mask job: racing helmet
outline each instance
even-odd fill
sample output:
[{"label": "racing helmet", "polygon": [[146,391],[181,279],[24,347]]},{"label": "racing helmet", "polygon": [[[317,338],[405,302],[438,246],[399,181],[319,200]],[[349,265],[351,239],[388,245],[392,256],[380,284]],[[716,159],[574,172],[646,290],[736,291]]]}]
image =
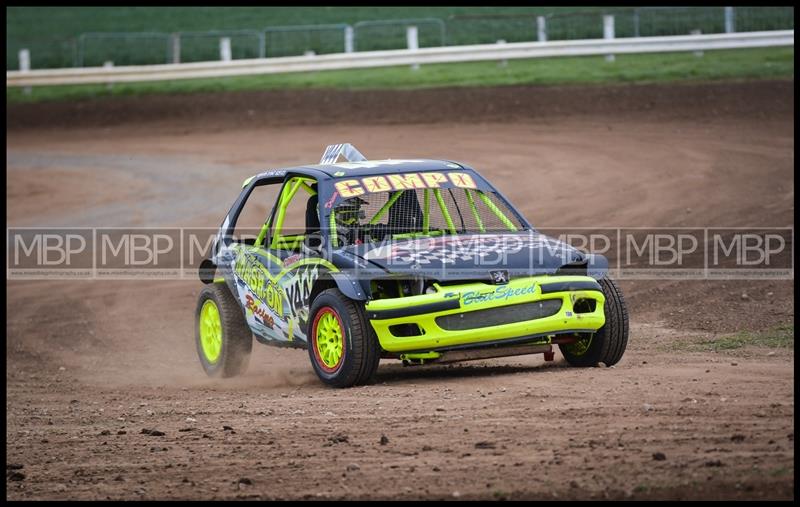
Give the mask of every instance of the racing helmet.
[{"label": "racing helmet", "polygon": [[346,226],[350,227],[358,225],[360,220],[364,219],[366,217],[366,213],[362,206],[369,203],[368,202],[358,197],[352,197],[342,202],[334,208],[336,223],[341,226]]}]

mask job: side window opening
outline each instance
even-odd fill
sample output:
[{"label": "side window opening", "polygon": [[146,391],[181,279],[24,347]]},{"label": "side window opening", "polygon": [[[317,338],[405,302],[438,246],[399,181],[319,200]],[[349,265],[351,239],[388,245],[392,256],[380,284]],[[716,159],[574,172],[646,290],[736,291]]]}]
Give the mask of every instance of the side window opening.
[{"label": "side window opening", "polygon": [[263,184],[253,188],[242,208],[237,219],[232,233],[233,237],[233,241],[250,245],[254,244],[265,223],[267,222],[275,204],[281,188],[281,181],[276,181],[271,183]]},{"label": "side window opening", "polygon": [[271,228],[272,232],[269,238],[263,238],[269,242],[268,249],[285,250],[296,252],[301,252],[303,243],[308,235],[318,234],[320,229],[317,182],[312,178],[298,176],[288,179],[284,185],[275,210]]}]

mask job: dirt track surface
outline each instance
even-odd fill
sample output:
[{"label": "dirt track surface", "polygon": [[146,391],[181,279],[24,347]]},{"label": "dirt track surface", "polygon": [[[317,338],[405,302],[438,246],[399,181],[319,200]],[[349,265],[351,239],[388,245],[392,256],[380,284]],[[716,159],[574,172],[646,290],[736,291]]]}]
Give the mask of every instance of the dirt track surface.
[{"label": "dirt track surface", "polygon": [[[225,382],[205,378],[193,345],[193,314],[200,281],[7,281],[7,499],[341,498],[512,499],[794,499],[794,349],[745,348],[722,354],[686,346],[739,331],[758,331],[794,321],[793,281],[622,281],[631,314],[631,338],[625,357],[613,368],[569,368],[558,352],[553,363],[529,356],[420,368],[403,368],[397,361],[383,361],[374,384],[347,390],[325,389],[313,374],[306,352],[255,346],[248,373]],[[7,226],[217,226],[244,178],[265,169],[315,161],[326,144],[348,141],[373,158],[431,157],[461,160],[484,172],[537,227],[649,226],[793,226],[794,173],[793,81],[699,85],[565,89],[511,88],[466,91],[265,93],[149,99],[61,106],[14,106],[7,112]]]},{"label": "dirt track surface", "polygon": [[639,85],[536,87],[523,86],[439,88],[415,90],[328,90],[256,91],[221,94],[208,93],[111,98],[58,103],[14,104],[8,107],[7,126],[14,129],[29,128],[39,129],[124,126],[136,123],[160,124],[192,130],[199,125],[204,132],[218,132],[228,127],[252,129],[265,125],[333,125],[439,123],[528,121],[555,118],[597,116],[611,120],[621,117],[643,117],[652,120],[664,119],[730,116],[741,118],[780,117],[793,109],[793,80],[747,81],[709,85],[692,83]]}]

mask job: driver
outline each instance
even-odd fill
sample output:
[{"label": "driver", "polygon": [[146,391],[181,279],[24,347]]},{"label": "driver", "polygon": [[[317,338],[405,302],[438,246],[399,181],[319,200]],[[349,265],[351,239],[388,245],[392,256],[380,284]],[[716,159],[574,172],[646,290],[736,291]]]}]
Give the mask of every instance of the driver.
[{"label": "driver", "polygon": [[342,238],[346,239],[346,244],[359,244],[363,242],[363,238],[361,238],[360,221],[366,217],[366,213],[362,206],[369,203],[358,197],[353,197],[344,201],[334,208],[335,217],[337,228],[337,234]]}]

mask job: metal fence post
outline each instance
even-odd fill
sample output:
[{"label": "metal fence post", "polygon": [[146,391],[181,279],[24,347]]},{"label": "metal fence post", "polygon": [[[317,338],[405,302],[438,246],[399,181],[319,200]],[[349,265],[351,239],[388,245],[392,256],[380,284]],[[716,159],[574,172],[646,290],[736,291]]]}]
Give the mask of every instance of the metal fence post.
[{"label": "metal fence post", "polygon": [[[104,62],[103,67],[105,69],[109,69],[109,70],[113,68],[113,61],[108,61]],[[109,90],[113,89],[113,83],[110,82],[106,84],[106,89]]]},{"label": "metal fence post", "polygon": [[432,18],[432,19],[436,19],[440,28],[440,46],[445,46],[447,41],[446,25],[445,24],[441,19],[436,18]]},{"label": "metal fence post", "polygon": [[731,33],[735,32],[735,28],[734,7],[724,7],[725,21],[725,33]]},{"label": "metal fence post", "polygon": [[266,56],[266,33],[264,32],[258,32],[259,46],[259,58],[265,58]]},{"label": "metal fence post", "polygon": [[225,61],[231,61],[232,57],[231,48],[231,42],[229,37],[224,37],[220,39],[220,60]]},{"label": "metal fence post", "polygon": [[[691,36],[692,35],[701,35],[703,31],[699,29],[695,29],[690,31]],[[703,51],[694,51],[693,54],[697,57],[703,57],[704,53]]]},{"label": "metal fence post", "polygon": [[176,64],[180,63],[180,52],[181,50],[180,37],[179,33],[172,33],[170,37],[171,37],[171,59],[172,63]]},{"label": "metal fence post", "polygon": [[[500,61],[498,65],[501,67],[505,67],[508,65],[508,61],[505,59],[504,59]],[[497,44],[506,44],[506,40],[502,39],[496,41]]]},{"label": "metal fence post", "polygon": [[635,8],[633,14],[633,21],[634,33],[634,37],[640,37],[640,25],[639,12],[639,8]]},{"label": "metal fence post", "polygon": [[77,47],[77,67],[83,67],[84,61],[84,52],[85,38],[85,34],[81,34],[78,38]]},{"label": "metal fence post", "polygon": [[[407,46],[410,51],[415,51],[419,49],[418,42],[418,30],[417,26],[407,26],[406,30],[407,40]],[[419,70],[419,64],[415,63],[410,67],[414,70]]]},{"label": "metal fence post", "polygon": [[[27,49],[21,49],[18,54],[19,64],[19,70],[22,72],[26,72],[30,71],[30,51]],[[24,87],[23,92],[26,96],[31,94],[31,87],[27,86],[28,87]]]},{"label": "metal fence post", "polygon": [[[603,29],[604,39],[609,40],[614,39],[614,15],[603,15]],[[604,57],[607,62],[611,62],[615,61],[615,54],[608,54]]]},{"label": "metal fence post", "polygon": [[30,70],[30,53],[28,49],[21,49],[18,54],[19,64],[19,71],[26,72]]},{"label": "metal fence post", "polygon": [[537,26],[537,40],[540,42],[547,42],[546,18],[543,16],[537,16],[536,20]]},{"label": "metal fence post", "polygon": [[77,39],[73,38],[70,41],[73,57],[73,67],[79,67],[78,62],[78,44]]},{"label": "metal fence post", "polygon": [[344,53],[350,53],[354,52],[354,28],[350,25],[346,25],[344,29]]}]

